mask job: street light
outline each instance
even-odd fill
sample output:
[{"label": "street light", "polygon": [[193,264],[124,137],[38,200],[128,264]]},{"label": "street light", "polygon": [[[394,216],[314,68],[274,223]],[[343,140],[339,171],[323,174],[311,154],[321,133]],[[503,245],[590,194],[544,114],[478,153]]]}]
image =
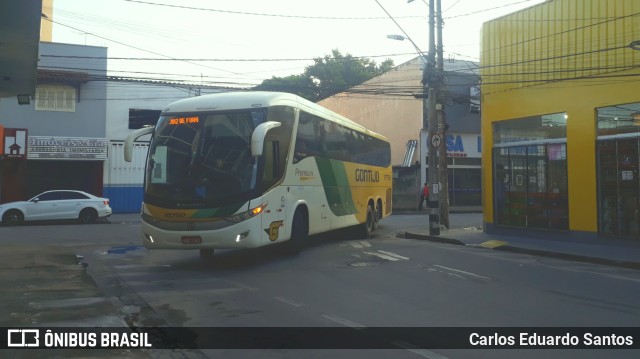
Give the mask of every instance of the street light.
[{"label": "street light", "polygon": [[391,34],[386,36],[387,38],[400,41],[403,41],[407,38],[404,36],[395,34]]}]

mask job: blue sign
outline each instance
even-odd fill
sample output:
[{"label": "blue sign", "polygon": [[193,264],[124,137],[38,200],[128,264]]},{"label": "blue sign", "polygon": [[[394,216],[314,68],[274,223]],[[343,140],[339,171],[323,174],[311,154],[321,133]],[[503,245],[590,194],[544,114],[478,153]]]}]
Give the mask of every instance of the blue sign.
[{"label": "blue sign", "polygon": [[449,152],[464,152],[464,148],[462,139],[461,135],[454,136],[449,134],[446,139],[446,144],[448,153]]}]

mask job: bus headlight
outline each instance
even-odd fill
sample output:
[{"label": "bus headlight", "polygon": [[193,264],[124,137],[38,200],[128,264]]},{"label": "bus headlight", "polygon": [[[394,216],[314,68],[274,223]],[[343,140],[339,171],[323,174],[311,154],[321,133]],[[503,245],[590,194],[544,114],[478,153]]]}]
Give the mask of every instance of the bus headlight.
[{"label": "bus headlight", "polygon": [[245,212],[239,213],[225,218],[225,220],[237,223],[241,222],[258,215],[262,213],[267,206],[267,202],[257,207],[251,209]]}]

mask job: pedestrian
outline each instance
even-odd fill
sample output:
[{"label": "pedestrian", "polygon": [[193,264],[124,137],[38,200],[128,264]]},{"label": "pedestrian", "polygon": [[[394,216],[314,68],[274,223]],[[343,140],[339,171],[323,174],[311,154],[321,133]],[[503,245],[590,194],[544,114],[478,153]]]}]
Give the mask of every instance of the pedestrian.
[{"label": "pedestrian", "polygon": [[418,211],[421,211],[423,207],[423,203],[426,202],[427,202],[428,205],[429,189],[428,182],[427,184],[425,181],[424,186],[421,191],[419,204],[418,205]]}]

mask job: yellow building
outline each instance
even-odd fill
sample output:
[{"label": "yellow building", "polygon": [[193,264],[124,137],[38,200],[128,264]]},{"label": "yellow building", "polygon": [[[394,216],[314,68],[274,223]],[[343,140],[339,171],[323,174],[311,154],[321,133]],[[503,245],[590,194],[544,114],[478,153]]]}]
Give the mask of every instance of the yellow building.
[{"label": "yellow building", "polygon": [[53,0],[42,0],[42,15],[40,31],[40,41],[50,42],[54,41],[52,39],[53,3]]},{"label": "yellow building", "polygon": [[608,236],[640,239],[640,43],[640,0],[552,0],[484,23],[481,36],[483,195],[484,219],[486,231],[542,229],[543,236],[550,230],[581,238]]}]

